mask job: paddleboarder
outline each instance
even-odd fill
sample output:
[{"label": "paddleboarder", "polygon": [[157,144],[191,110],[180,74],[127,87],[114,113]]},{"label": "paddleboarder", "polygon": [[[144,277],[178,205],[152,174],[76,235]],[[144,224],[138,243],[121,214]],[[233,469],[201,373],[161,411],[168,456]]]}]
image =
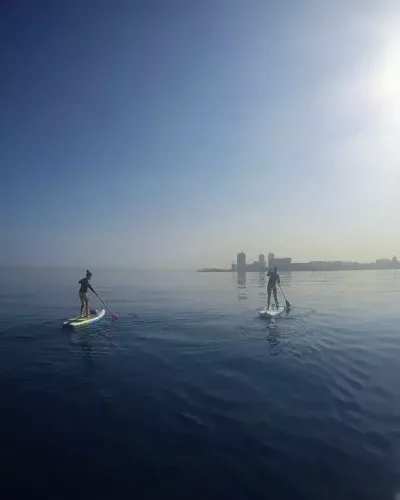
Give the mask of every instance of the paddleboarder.
[{"label": "paddleboarder", "polygon": [[79,290],[79,297],[81,301],[81,307],[80,314],[82,317],[85,310],[85,317],[89,317],[89,302],[87,293],[89,289],[94,293],[96,293],[92,286],[91,287],[90,281],[92,277],[92,273],[87,269],[85,278],[83,278],[78,282],[81,286]]},{"label": "paddleboarder", "polygon": [[277,270],[277,267],[274,267],[271,271],[271,268],[267,274],[267,277],[269,277],[269,279],[267,287],[268,298],[267,303],[267,309],[270,309],[271,293],[273,292],[276,306],[277,310],[279,306],[277,295],[277,290],[276,283],[280,284],[280,277]]}]

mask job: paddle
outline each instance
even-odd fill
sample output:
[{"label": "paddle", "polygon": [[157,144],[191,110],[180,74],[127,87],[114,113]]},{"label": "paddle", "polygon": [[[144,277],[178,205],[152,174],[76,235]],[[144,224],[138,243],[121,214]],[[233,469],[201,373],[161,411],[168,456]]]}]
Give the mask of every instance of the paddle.
[{"label": "paddle", "polygon": [[113,320],[117,320],[119,318],[114,314],[113,314],[105,303],[102,299],[98,294],[97,292],[94,292],[95,294],[98,298],[109,313],[112,317]]},{"label": "paddle", "polygon": [[286,303],[286,308],[289,309],[291,308],[291,305],[289,301],[287,300],[285,295],[279,282],[279,287],[284,298]]}]

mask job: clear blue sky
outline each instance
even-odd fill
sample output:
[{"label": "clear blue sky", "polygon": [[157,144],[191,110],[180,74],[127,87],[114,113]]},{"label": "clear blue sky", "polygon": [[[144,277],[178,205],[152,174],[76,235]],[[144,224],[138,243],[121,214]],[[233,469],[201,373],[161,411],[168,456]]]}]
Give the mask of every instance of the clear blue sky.
[{"label": "clear blue sky", "polygon": [[193,267],[228,264],[242,248],[252,258],[260,251],[292,256],[294,260],[337,259],[368,260],[400,253],[399,210],[400,160],[400,3],[387,1],[247,0],[40,1],[13,1],[0,8],[0,164],[2,179],[0,190],[1,226],[0,264],[14,264],[152,267]]}]

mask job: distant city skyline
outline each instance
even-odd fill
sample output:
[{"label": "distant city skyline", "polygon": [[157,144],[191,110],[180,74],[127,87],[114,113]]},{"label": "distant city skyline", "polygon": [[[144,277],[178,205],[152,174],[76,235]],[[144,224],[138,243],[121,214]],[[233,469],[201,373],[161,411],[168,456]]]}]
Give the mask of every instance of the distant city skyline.
[{"label": "distant city skyline", "polygon": [[251,262],[247,261],[245,252],[242,251],[237,254],[236,263],[232,262],[231,267],[220,268],[216,267],[209,267],[198,269],[198,271],[209,272],[236,272],[240,273],[253,271],[260,272],[275,267],[282,271],[319,270],[338,270],[388,268],[400,268],[396,254],[391,258],[384,258],[376,259],[372,262],[363,263],[355,261],[348,261],[334,260],[330,261],[322,260],[317,260],[305,262],[293,262],[292,257],[278,257],[272,252],[268,252],[268,260],[266,263],[264,254],[259,254],[258,259]]},{"label": "distant city skyline", "polygon": [[[380,257],[365,261],[354,259],[314,259],[304,260],[304,262],[351,262],[368,263],[373,262],[384,261],[397,260],[397,256],[394,252],[390,257]],[[247,263],[252,262],[259,262],[262,255],[264,258],[266,254],[268,257],[267,264],[269,263],[270,257],[280,259],[291,259],[292,262],[300,262],[300,260],[294,259],[291,257],[278,255],[273,252],[260,252],[257,257],[258,258],[248,257],[247,252],[242,250],[236,255],[242,254],[244,255]],[[233,260],[230,261],[233,262]]]}]

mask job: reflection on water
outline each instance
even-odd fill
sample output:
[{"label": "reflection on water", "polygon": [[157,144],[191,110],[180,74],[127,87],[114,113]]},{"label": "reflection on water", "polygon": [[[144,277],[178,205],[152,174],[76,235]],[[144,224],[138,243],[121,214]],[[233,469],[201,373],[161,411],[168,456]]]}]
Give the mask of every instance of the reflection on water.
[{"label": "reflection on water", "polygon": [[282,285],[289,285],[292,283],[293,279],[293,275],[292,271],[288,270],[280,272],[278,268],[278,272],[280,276]]},{"label": "reflection on water", "polygon": [[238,298],[240,299],[247,299],[246,280],[246,272],[242,273],[238,272],[237,274],[237,278]]},{"label": "reflection on water", "polygon": [[258,279],[259,287],[259,298],[263,300],[264,299],[265,299],[267,295],[266,288],[267,279],[266,278],[266,273],[264,272],[260,272],[259,275]]},{"label": "reflection on water", "polygon": [[245,288],[246,286],[246,273],[238,273],[237,276],[237,282],[238,288]]},{"label": "reflection on water", "polygon": [[89,358],[92,357],[92,341],[90,335],[88,335],[85,331],[78,339],[78,343],[81,349],[84,356]]},{"label": "reflection on water", "polygon": [[277,355],[282,351],[280,336],[279,337],[278,325],[276,320],[273,319],[267,323],[267,332],[266,339],[270,345],[270,355],[273,356]]},{"label": "reflection on water", "polygon": [[92,351],[92,339],[89,333],[91,331],[87,329],[75,330],[71,328],[64,328],[63,331],[66,335],[71,345],[78,345],[81,349],[84,357],[91,357]]}]

